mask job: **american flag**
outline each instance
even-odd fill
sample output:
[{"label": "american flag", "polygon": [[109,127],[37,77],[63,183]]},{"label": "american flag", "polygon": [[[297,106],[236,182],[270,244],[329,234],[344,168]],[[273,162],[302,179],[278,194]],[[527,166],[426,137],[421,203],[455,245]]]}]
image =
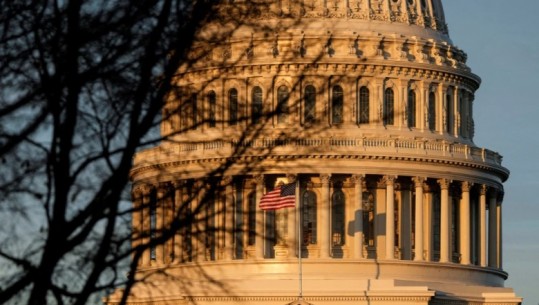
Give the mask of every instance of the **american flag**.
[{"label": "american flag", "polygon": [[295,183],[291,183],[280,186],[268,193],[262,196],[260,203],[260,209],[265,210],[273,210],[290,207],[295,207]]}]

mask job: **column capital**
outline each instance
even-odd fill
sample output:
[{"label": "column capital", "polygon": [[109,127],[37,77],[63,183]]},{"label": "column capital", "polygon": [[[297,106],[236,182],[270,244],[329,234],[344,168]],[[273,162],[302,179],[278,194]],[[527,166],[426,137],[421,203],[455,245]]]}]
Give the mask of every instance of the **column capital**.
[{"label": "column capital", "polygon": [[487,194],[488,190],[489,189],[487,185],[483,184],[481,186],[480,184],[479,191],[480,195],[485,196]]},{"label": "column capital", "polygon": [[264,183],[265,179],[265,178],[264,174],[261,174],[253,176],[253,178],[255,182],[257,185],[262,184]]},{"label": "column capital", "polygon": [[449,179],[441,178],[443,179],[438,179],[437,181],[440,186],[441,190],[442,189],[448,190],[450,186],[451,182]]},{"label": "column capital", "polygon": [[287,174],[286,176],[288,180],[288,183],[295,183],[297,179],[297,174]]},{"label": "column capital", "polygon": [[172,186],[176,189],[183,187],[185,185],[185,181],[183,180],[178,180],[171,182]]},{"label": "column capital", "polygon": [[461,181],[461,191],[464,192],[470,192],[470,190],[473,185],[473,183],[467,181],[463,181],[462,183]]},{"label": "column capital", "polygon": [[415,188],[422,187],[423,187],[423,184],[426,180],[426,178],[422,177],[412,177],[412,180],[414,184]]},{"label": "column capital", "polygon": [[497,199],[499,195],[500,191],[498,188],[492,187],[488,187],[488,192],[490,200],[491,199]]},{"label": "column capital", "polygon": [[321,173],[320,178],[322,185],[327,186],[329,185],[331,179],[331,175],[329,174],[322,174]]},{"label": "column capital", "polygon": [[138,185],[134,187],[131,190],[131,195],[134,196],[137,194],[143,194],[144,192],[144,188]]},{"label": "column capital", "polygon": [[387,175],[382,178],[382,179],[386,186],[394,186],[395,182],[395,181],[397,178],[397,176]]},{"label": "column capital", "polygon": [[141,183],[138,187],[139,190],[145,194],[148,194],[154,187],[154,185],[146,183],[142,184]]},{"label": "column capital", "polygon": [[350,181],[355,184],[361,183],[362,185],[365,179],[365,175],[363,174],[355,174],[353,176],[352,174]]},{"label": "column capital", "polygon": [[503,201],[504,197],[505,194],[503,190],[500,191],[499,190],[497,195],[498,205],[501,205]]},{"label": "column capital", "polygon": [[234,180],[232,176],[223,176],[221,180],[221,184],[222,186],[226,186],[231,185],[231,184],[233,181]]}]

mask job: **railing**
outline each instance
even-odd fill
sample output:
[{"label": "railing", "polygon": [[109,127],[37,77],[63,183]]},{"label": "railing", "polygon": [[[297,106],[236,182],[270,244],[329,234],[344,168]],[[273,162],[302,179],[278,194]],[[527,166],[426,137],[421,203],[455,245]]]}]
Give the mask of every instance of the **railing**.
[{"label": "railing", "polygon": [[[423,139],[417,140],[411,139],[377,138],[343,138],[329,137],[327,138],[294,138],[290,139],[270,138],[263,138],[248,140],[220,140],[191,143],[172,144],[173,153],[190,158],[221,156],[228,156],[234,151],[243,151],[242,153],[248,155],[267,153],[267,149],[271,149],[272,153],[295,154],[322,153],[326,152],[330,153],[379,153],[412,156],[444,157],[482,162],[492,165],[501,166],[502,158],[498,153],[486,149],[459,143],[452,143],[444,141],[430,141]],[[146,152],[142,152],[137,155],[137,159],[143,159]],[[156,153],[150,149],[149,154]],[[241,147],[244,150],[236,150]]]}]

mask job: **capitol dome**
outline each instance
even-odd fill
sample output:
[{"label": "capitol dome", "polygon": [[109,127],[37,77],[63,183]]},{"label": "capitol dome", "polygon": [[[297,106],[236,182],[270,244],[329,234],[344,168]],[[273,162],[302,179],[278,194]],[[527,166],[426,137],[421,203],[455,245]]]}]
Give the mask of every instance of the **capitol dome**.
[{"label": "capitol dome", "polygon": [[[453,44],[449,36],[441,0],[231,0],[216,6],[215,17],[198,31],[187,61],[178,71],[173,90],[163,106],[161,132],[165,141],[136,155],[131,173],[133,204],[133,247],[149,245],[138,260],[137,283],[131,290],[127,304],[298,304],[309,303],[317,305],[380,304],[481,304],[514,305],[522,302],[504,283],[508,276],[502,265],[502,218],[503,184],[510,176],[499,154],[474,143],[474,98],[481,81],[466,64],[467,55]],[[295,207],[264,211],[259,204],[262,196],[283,185],[294,185]],[[108,297],[107,304],[118,304],[120,291]]]}]

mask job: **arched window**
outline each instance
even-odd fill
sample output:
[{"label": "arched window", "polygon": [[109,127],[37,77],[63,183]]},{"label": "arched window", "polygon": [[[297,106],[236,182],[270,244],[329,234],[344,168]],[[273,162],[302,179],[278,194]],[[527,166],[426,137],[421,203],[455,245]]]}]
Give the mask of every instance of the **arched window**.
[{"label": "arched window", "polygon": [[436,123],[437,125],[436,118],[436,102],[435,93],[430,91],[429,96],[429,108],[428,113],[429,129],[432,131],[436,130]]},{"label": "arched window", "polygon": [[262,89],[258,86],[257,86],[252,89],[251,109],[251,119],[253,124],[259,122],[259,121],[262,116],[263,110],[263,105],[262,101],[263,97]]},{"label": "arched window", "polygon": [[331,111],[331,123],[334,124],[339,124],[343,123],[344,100],[343,91],[342,87],[337,85],[335,86],[334,86],[332,90]]},{"label": "arched window", "polygon": [[394,93],[392,88],[388,88],[385,90],[384,97],[383,117],[383,121],[384,125],[394,125]]},{"label": "arched window", "polygon": [[345,244],[345,196],[343,191],[339,188],[334,191],[332,196],[331,217],[332,224],[331,228],[332,228],[331,234],[333,246],[341,246]]},{"label": "arched window", "polygon": [[316,116],[316,90],[314,86],[310,85],[309,85],[305,87],[304,100],[304,123],[307,124],[311,124],[315,122]]},{"label": "arched window", "polygon": [[247,222],[248,228],[248,245],[251,246],[255,245],[256,241],[256,192],[251,192],[248,196],[248,224]]},{"label": "arched window", "polygon": [[211,127],[215,127],[216,125],[216,107],[217,109],[216,100],[216,95],[214,91],[213,90],[208,93],[208,126]]},{"label": "arched window", "polygon": [[364,86],[362,86],[359,91],[358,115],[358,123],[361,124],[368,124],[370,120],[370,115],[369,117],[370,108],[369,110],[370,104],[369,98],[370,93],[368,88]]},{"label": "arched window", "polygon": [[409,128],[413,128],[417,127],[416,124],[417,123],[416,116],[416,95],[414,90],[409,90],[408,95],[408,113],[407,111],[408,126]]},{"label": "arched window", "polygon": [[317,201],[316,194],[311,191],[304,191],[302,198],[302,221],[301,219],[302,227],[302,235],[303,245],[316,244],[317,242]]},{"label": "arched window", "polygon": [[288,112],[289,104],[288,106],[289,95],[288,88],[283,85],[278,88],[277,97],[277,107],[276,111],[277,119],[278,123],[286,123],[288,119]]},{"label": "arched window", "polygon": [[446,130],[449,134],[453,134],[454,132],[453,127],[454,117],[453,106],[454,108],[453,97],[449,92],[446,95]]},{"label": "arched window", "polygon": [[229,96],[228,94],[229,100],[229,125],[236,125],[238,122],[238,93],[237,89],[233,88],[229,90]]}]

